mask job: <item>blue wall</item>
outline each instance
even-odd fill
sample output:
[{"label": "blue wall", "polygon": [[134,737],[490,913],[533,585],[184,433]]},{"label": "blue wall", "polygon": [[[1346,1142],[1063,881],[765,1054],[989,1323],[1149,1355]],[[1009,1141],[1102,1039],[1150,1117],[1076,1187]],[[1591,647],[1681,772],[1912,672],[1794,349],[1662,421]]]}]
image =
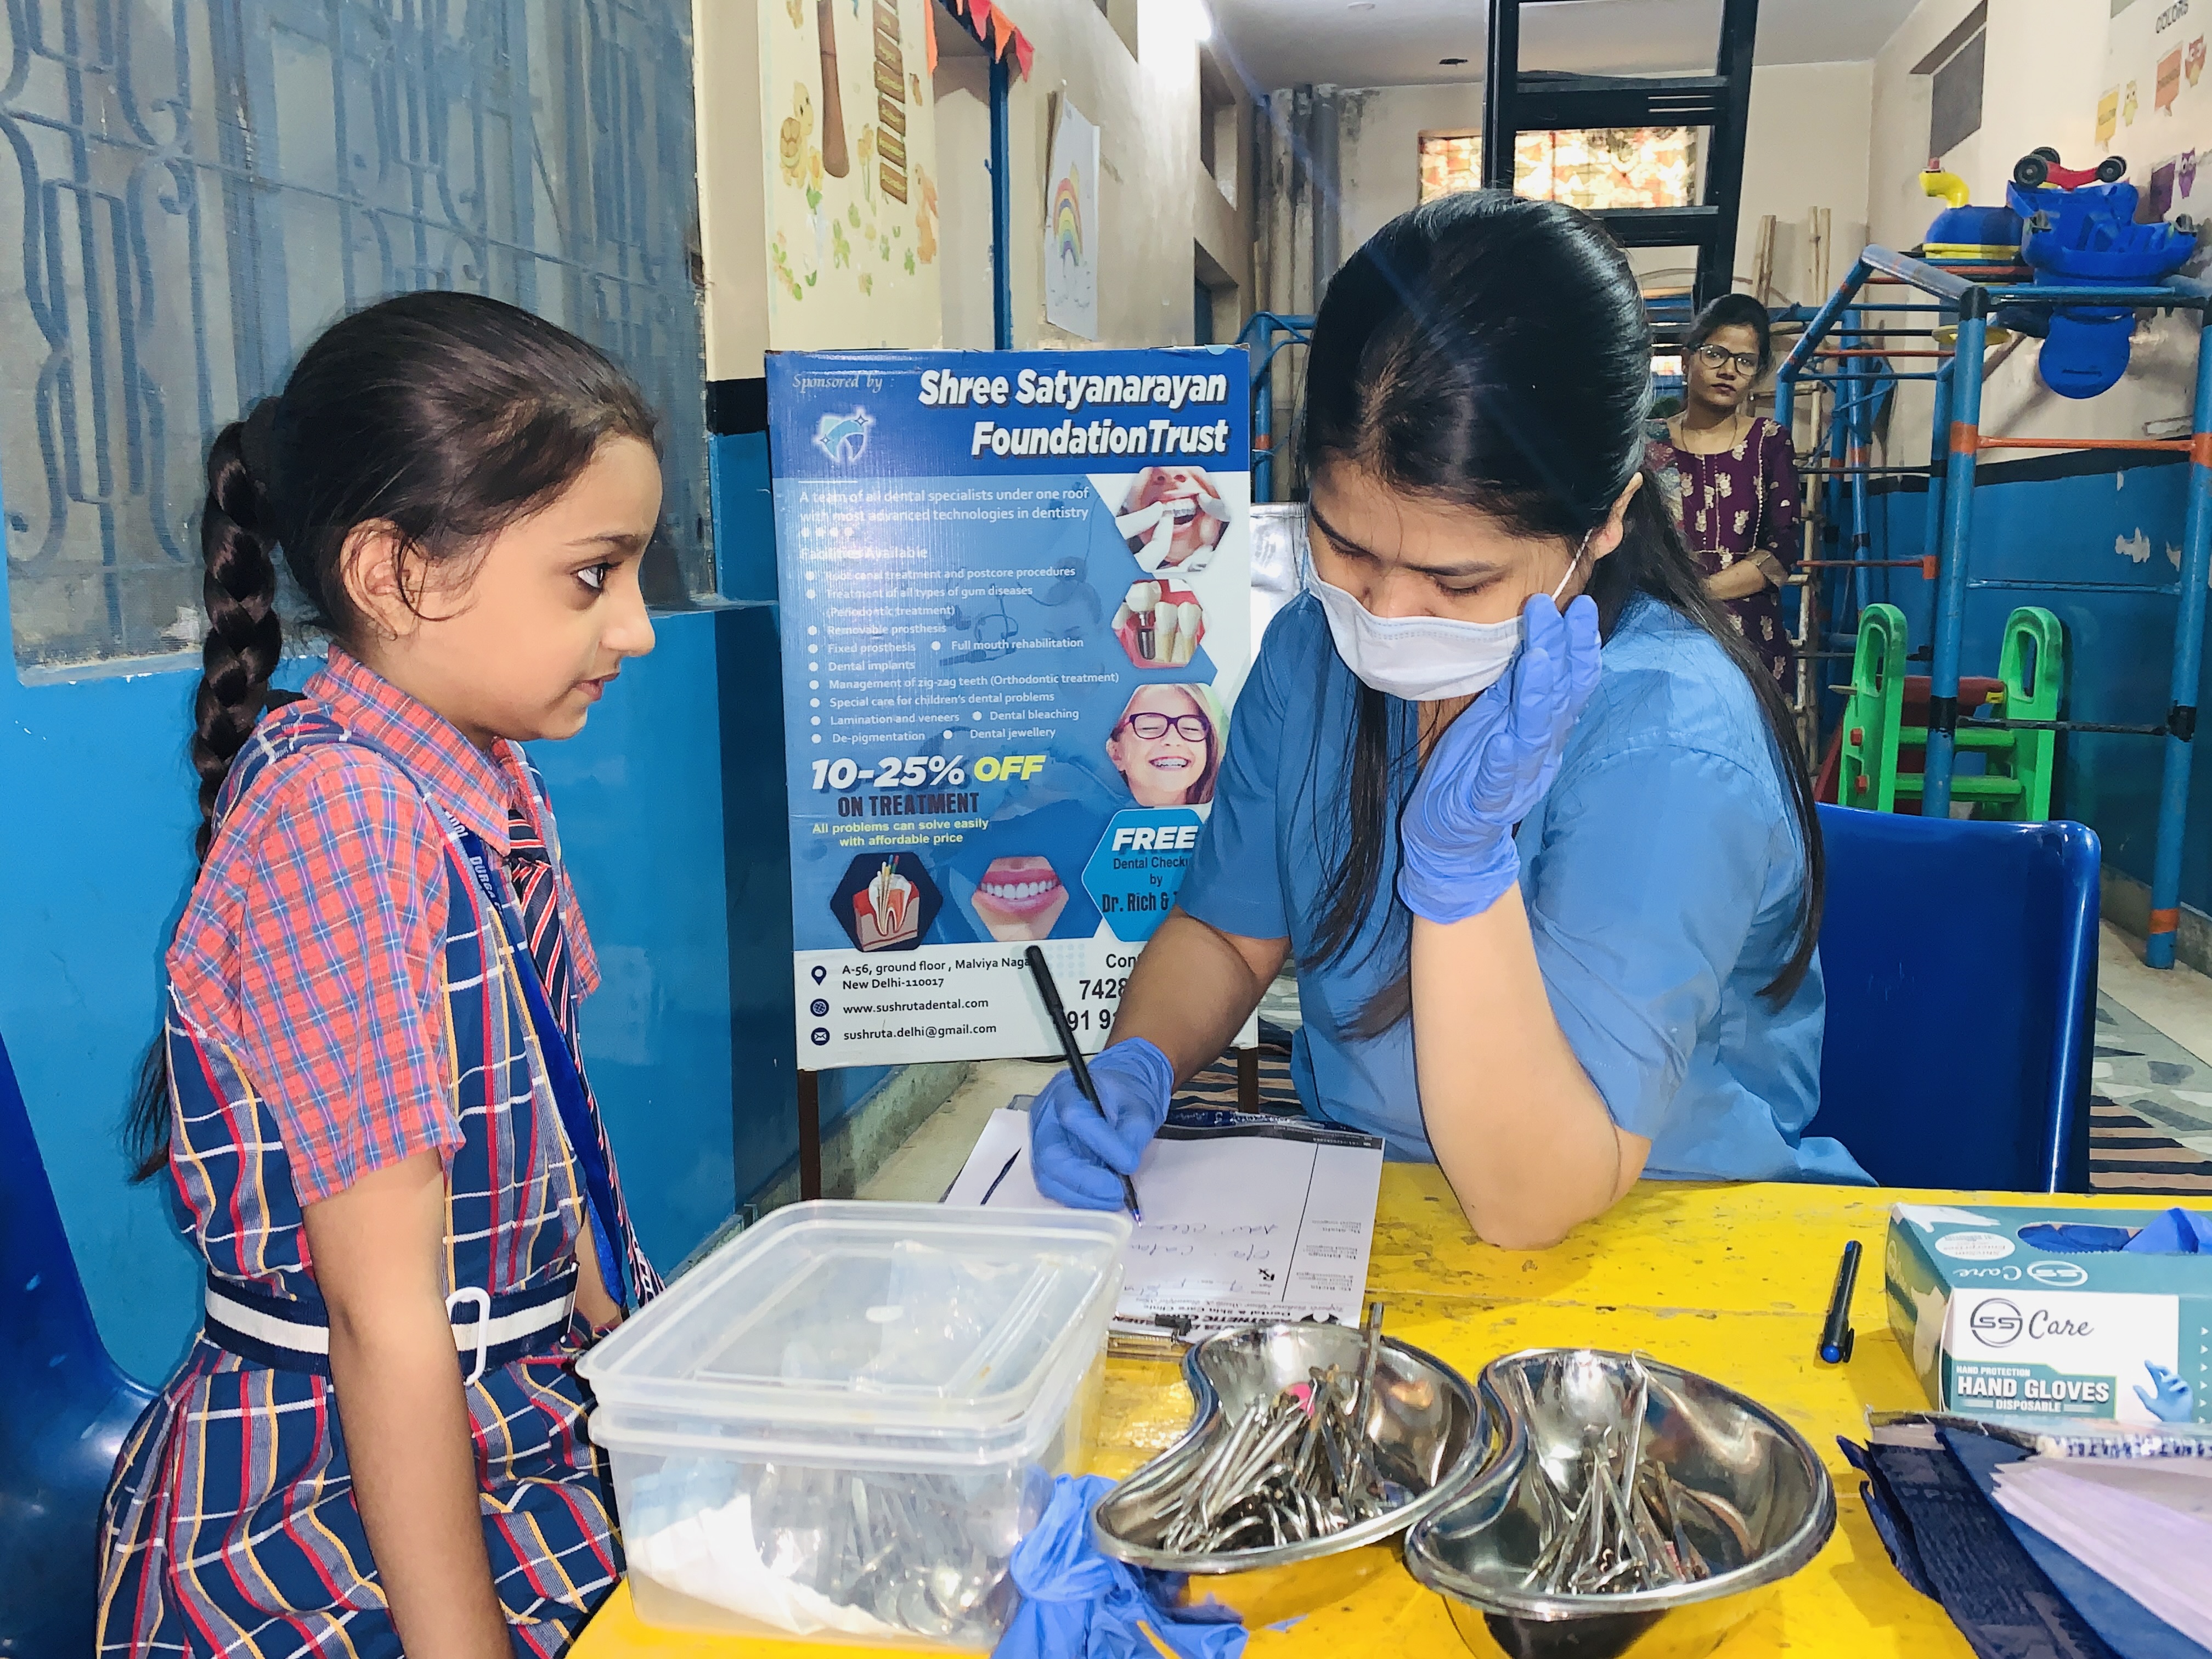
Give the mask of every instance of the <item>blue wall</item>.
[{"label": "blue wall", "polygon": [[[2168,708],[2176,599],[2154,590],[2176,585],[2185,507],[2186,466],[2141,462],[2055,477],[2049,462],[1982,467],[1975,494],[1971,569],[1976,579],[2089,580],[2139,585],[2141,593],[2086,594],[2029,590],[1978,590],[1969,596],[1962,659],[1963,672],[1994,676],[2003,621],[2016,606],[2032,604],[2053,611],[2065,625],[2069,653],[2067,719],[2103,723],[2162,724]],[[2097,830],[2107,862],[2148,884],[2151,875],[2163,742],[2148,737],[2070,733],[2062,739],[2063,765],[2053,811]],[[2212,758],[2200,752],[2194,760],[2182,887],[2184,902],[2212,912]],[[1875,557],[1918,558],[1926,549],[1924,492],[1900,491],[1874,501]],[[1916,648],[1929,641],[1933,586],[1910,571],[1874,573],[1874,594],[1905,609]],[[2203,708],[2212,688],[2212,653],[2196,702]],[[1834,663],[1831,680],[1848,679],[1848,665]],[[2120,543],[2148,553],[2139,563]]]},{"label": "blue wall", "polygon": [[[720,586],[724,594],[755,607],[738,613],[723,632],[722,720],[730,759],[723,782],[730,884],[733,1040],[739,1054],[738,1191],[748,1194],[769,1182],[797,1157],[797,1138],[787,801],[786,795],[772,486],[766,433],[716,434],[708,444]],[[824,1132],[864,1102],[896,1069],[868,1066],[822,1073],[818,1110]]]},{"label": "blue wall", "polygon": [[[118,1132],[134,1071],[157,1018],[156,962],[189,881],[192,797],[183,752],[191,674],[175,672],[30,687],[0,672],[0,775],[10,781],[11,808],[0,825],[0,1020],[103,1337],[125,1369],[149,1381],[165,1374],[198,1321],[193,1258],[167,1231],[158,1188],[126,1188]],[[579,738],[533,750],[547,777],[605,980],[584,1015],[586,1054],[648,1252],[669,1267],[732,1210],[744,1127],[732,1127],[732,1077],[757,1077],[732,1013],[732,938],[763,904],[757,890],[732,896],[725,862],[730,847],[748,844],[724,823],[723,669],[767,611],[729,611],[659,617],[658,649],[631,668]],[[782,999],[781,1052],[790,1053],[787,957],[767,983]],[[781,769],[764,777],[776,798],[775,841],[781,844]],[[738,1109],[766,1103],[749,1087]]]}]

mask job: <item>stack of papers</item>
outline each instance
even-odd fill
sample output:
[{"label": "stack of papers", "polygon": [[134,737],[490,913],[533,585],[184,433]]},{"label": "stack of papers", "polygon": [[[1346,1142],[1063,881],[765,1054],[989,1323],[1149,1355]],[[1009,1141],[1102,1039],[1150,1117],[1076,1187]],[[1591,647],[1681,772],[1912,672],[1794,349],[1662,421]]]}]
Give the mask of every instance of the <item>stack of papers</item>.
[{"label": "stack of papers", "polygon": [[1999,1507],[2069,1553],[2156,1616],[2202,1646],[2212,1648],[2212,1458],[2188,1457],[2124,1460],[2036,1456],[1996,1469],[1993,1497]]},{"label": "stack of papers", "polygon": [[[1209,1114],[1207,1127],[1170,1121],[1150,1146],[1133,1178],[1144,1214],[1127,1250],[1125,1281],[1114,1328],[1123,1334],[1194,1338],[1226,1327],[1312,1317],[1359,1323],[1383,1156],[1381,1139],[1299,1121]],[[945,1202],[1030,1208],[1060,1207],[1038,1192],[1030,1172],[1027,1112],[1006,1108],[994,1114]]]}]

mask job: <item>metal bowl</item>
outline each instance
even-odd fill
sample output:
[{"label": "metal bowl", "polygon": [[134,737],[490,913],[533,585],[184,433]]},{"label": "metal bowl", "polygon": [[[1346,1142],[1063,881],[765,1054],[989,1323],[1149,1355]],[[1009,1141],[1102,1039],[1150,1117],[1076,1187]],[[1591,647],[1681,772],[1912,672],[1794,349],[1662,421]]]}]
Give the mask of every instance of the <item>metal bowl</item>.
[{"label": "metal bowl", "polygon": [[1500,1502],[1494,1490],[1439,1506],[1413,1527],[1405,1542],[1406,1564],[1415,1577],[1448,1599],[1454,1623],[1471,1652],[1519,1659],[1607,1659],[1705,1654],[1819,1552],[1835,1526],[1836,1502],[1830,1476],[1802,1435],[1765,1407],[1705,1377],[1643,1358],[1650,1384],[1644,1431],[1649,1449],[1699,1502],[1686,1530],[1714,1571],[1699,1581],[1620,1594],[1550,1594],[1523,1584],[1539,1553],[1538,1464],[1563,1479],[1577,1462],[1589,1431],[1622,1422],[1632,1412],[1634,1359],[1626,1355],[1589,1350],[1534,1350],[1504,1357],[1486,1366],[1479,1379],[1486,1410],[1523,1427],[1527,1448]]},{"label": "metal bowl", "polygon": [[1364,1346],[1358,1328],[1311,1321],[1229,1330],[1203,1340],[1184,1356],[1185,1377],[1194,1401],[1191,1425],[1176,1443],[1115,1488],[1092,1512],[1093,1537],[1102,1553],[1127,1564],[1170,1575],[1171,1591],[1183,1605],[1210,1601],[1235,1608],[1250,1628],[1315,1611],[1397,1564],[1399,1537],[1419,1519],[1472,1486],[1508,1489],[1511,1472],[1499,1466],[1518,1456],[1520,1442],[1486,1414],[1475,1393],[1455,1370],[1425,1352],[1384,1336],[1380,1346],[1375,1402],[1368,1421],[1385,1475],[1418,1493],[1408,1504],[1331,1534],[1283,1546],[1200,1554],[1157,1547],[1184,1482],[1253,1401],[1273,1399],[1285,1386],[1306,1381],[1313,1367],[1356,1370]]}]

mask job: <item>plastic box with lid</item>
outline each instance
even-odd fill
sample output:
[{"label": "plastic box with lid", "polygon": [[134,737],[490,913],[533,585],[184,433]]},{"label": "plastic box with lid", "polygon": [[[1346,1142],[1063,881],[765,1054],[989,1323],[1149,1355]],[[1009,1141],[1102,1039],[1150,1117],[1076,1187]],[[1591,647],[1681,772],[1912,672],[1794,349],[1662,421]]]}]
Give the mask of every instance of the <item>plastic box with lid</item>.
[{"label": "plastic box with lid", "polygon": [[610,1457],[636,1611],[646,1622],[672,1628],[924,1649],[988,1650],[1017,1599],[1006,1567],[1014,1545],[1042,1513],[1053,1476],[1086,1467],[1129,1222],[1119,1215],[829,1200],[780,1210],[715,1251],[586,1357],[578,1368],[595,1395],[589,1433]]}]

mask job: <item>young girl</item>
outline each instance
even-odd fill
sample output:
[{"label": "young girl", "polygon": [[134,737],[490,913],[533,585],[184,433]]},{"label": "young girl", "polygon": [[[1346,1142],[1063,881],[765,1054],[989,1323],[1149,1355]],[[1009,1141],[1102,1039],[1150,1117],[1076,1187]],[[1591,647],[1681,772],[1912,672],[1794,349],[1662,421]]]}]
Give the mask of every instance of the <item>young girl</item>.
[{"label": "young girl", "polygon": [[1780,690],[1717,606],[1644,472],[1651,337],[1626,261],[1591,219],[1561,204],[1474,192],[1425,205],[1388,225],[1331,280],[1311,337],[1303,424],[1312,589],[1274,618],[1237,707],[1212,814],[1174,910],[1146,944],[1093,1073],[1098,1107],[1057,1077],[1030,1113],[1037,1185],[1064,1201],[1109,1207],[1165,1115],[1174,1084],[1221,1053],[1286,960],[1297,963],[1304,1018],[1292,1069],[1307,1111],[1385,1136],[1393,1156],[1437,1160],[1481,1237],[1516,1249],[1545,1246],[1618,1200],[1638,1178],[1866,1180],[1841,1146],[1802,1133],[1816,1107],[1824,1006],[1817,954],[1822,863],[1811,791]]},{"label": "young girl", "polygon": [[[209,626],[191,749],[200,782],[202,871],[167,954],[167,1036],[133,1123],[149,1175],[166,1164],[207,1270],[204,1329],[126,1443],[102,1516],[101,1653],[495,1659],[562,1651],[621,1571],[571,1364],[590,1337],[659,1287],[632,1233],[580,1062],[576,1015],[598,975],[538,775],[516,743],[573,736],[627,659],[653,647],[637,568],[660,514],[655,419],[635,385],[594,349],[525,311],[473,295],[430,292],[388,300],[336,324],[309,349],[283,389],[213,443],[202,533]],[[270,690],[280,649],[274,546],[331,640],[327,662],[295,700]]]}]

